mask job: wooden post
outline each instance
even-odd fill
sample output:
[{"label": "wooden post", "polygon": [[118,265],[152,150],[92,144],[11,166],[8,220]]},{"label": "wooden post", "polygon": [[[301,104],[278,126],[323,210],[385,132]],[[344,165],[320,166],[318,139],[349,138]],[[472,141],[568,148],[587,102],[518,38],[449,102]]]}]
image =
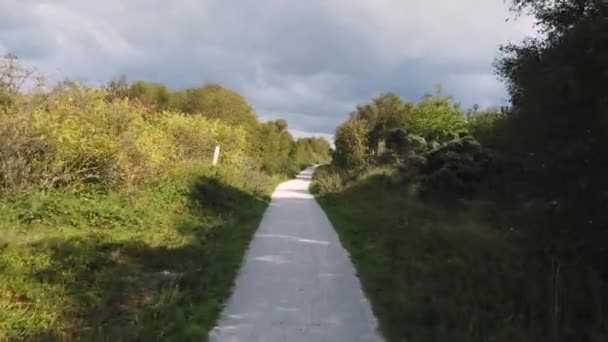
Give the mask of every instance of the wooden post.
[{"label": "wooden post", "polygon": [[220,151],[220,147],[216,145],[213,157],[213,161],[212,165],[214,166],[217,165],[219,157]]}]

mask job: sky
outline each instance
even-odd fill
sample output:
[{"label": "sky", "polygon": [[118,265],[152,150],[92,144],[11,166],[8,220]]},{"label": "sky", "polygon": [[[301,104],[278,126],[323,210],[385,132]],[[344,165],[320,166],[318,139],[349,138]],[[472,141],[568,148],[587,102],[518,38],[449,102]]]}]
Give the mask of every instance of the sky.
[{"label": "sky", "polygon": [[384,92],[393,91],[407,100],[417,100],[441,83],[446,93],[466,107],[477,104],[483,107],[507,103],[505,87],[495,76],[491,65],[501,44],[520,41],[533,33],[533,21],[526,17],[515,18],[503,0],[244,0],[0,0],[0,53],[14,52],[23,62],[37,67],[52,80],[68,78],[92,84],[101,84],[125,74],[130,81],[140,79],[163,83],[176,89],[217,82],[237,91],[246,97],[262,120],[286,118],[295,136],[318,135],[329,137],[355,107]]}]

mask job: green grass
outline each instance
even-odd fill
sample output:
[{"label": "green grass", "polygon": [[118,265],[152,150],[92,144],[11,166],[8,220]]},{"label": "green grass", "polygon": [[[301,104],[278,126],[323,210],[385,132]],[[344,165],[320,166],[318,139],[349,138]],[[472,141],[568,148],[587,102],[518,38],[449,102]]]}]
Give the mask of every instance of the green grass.
[{"label": "green grass", "polygon": [[245,250],[266,208],[269,193],[280,180],[262,175],[246,175],[226,168],[183,171],[166,180],[131,194],[88,191],[75,193],[58,191],[29,193],[0,202],[0,340],[71,340],[100,341],[167,340],[184,341],[205,339],[230,291]]},{"label": "green grass", "polygon": [[322,195],[318,199],[337,231],[343,244],[350,253],[368,297],[379,320],[382,332],[389,341],[451,341],[482,341],[511,342],[532,340],[526,332],[529,328],[521,313],[527,298],[520,288],[525,285],[528,294],[541,288],[539,284],[527,283],[522,269],[531,269],[533,264],[527,264],[521,251],[511,242],[509,233],[495,229],[484,223],[482,211],[471,207],[451,208],[418,200],[403,189],[387,170],[365,176],[339,192]]}]

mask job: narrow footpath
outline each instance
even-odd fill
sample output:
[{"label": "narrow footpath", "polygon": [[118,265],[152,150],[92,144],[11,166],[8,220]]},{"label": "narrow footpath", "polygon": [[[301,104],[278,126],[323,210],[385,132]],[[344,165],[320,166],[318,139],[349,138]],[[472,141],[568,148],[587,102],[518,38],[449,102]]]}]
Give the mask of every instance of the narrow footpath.
[{"label": "narrow footpath", "polygon": [[308,190],[314,168],[310,167],[305,170],[293,180],[280,184],[272,196],[272,201],[248,250],[237,279],[233,294],[226,304],[217,326],[210,332],[209,341],[226,342],[296,342],[303,341],[326,342],[383,341],[376,329],[377,324],[368,301],[363,293],[354,268],[327,217]]}]

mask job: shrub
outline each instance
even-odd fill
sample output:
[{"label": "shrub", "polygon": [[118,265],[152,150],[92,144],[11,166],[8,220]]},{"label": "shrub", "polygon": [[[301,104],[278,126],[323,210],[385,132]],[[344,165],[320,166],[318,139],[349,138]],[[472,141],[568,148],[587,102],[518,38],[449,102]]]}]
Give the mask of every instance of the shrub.
[{"label": "shrub", "polygon": [[247,135],[243,128],[198,116],[188,116],[175,112],[162,112],[151,118],[143,108],[126,100],[107,102],[102,91],[80,87],[72,87],[54,93],[40,105],[33,108],[24,106],[18,107],[0,117],[0,185],[3,192],[17,192],[32,188],[76,187],[91,184],[104,188],[131,187],[148,180],[166,176],[170,170],[176,167],[210,161],[216,144],[222,147],[221,159],[223,164],[237,166],[243,164]]},{"label": "shrub", "polygon": [[445,142],[456,138],[467,131],[463,114],[457,104],[453,104],[451,98],[442,96],[439,90],[435,96],[429,95],[425,96],[421,102],[417,104],[416,108],[408,118],[406,125],[410,133],[419,135],[428,140],[435,140],[439,142]]},{"label": "shrub", "polygon": [[313,180],[310,191],[314,194],[323,194],[328,193],[337,192],[341,190],[343,186],[343,178],[340,170],[332,165],[324,165],[317,167],[313,176]]},{"label": "shrub", "polygon": [[467,129],[472,136],[485,146],[494,146],[501,136],[503,127],[507,117],[499,112],[484,112],[486,113],[481,113],[471,116],[467,120]]},{"label": "shrub", "polygon": [[361,120],[354,119],[350,119],[337,128],[335,136],[335,143],[336,147],[333,158],[334,162],[339,166],[353,169],[361,167],[366,164],[367,150],[367,141],[365,125]]},{"label": "shrub", "polygon": [[443,194],[470,195],[476,191],[482,179],[497,170],[494,156],[471,137],[467,137],[452,141],[437,149],[429,152],[421,156],[413,155],[406,159],[401,169],[402,179],[405,183],[412,184],[420,183],[420,190],[422,194]]}]

